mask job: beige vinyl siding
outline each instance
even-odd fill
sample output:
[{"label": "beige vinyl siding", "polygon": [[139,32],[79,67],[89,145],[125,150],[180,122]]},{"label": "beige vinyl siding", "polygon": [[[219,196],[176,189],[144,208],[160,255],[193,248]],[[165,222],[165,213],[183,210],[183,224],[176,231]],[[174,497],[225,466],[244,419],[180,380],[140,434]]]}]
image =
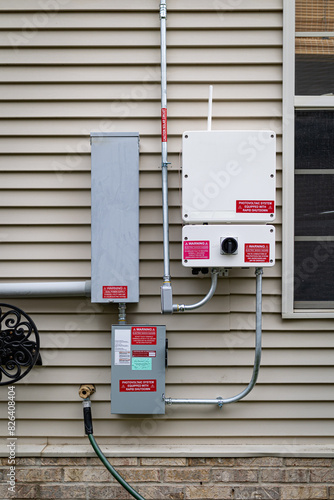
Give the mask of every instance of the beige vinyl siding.
[{"label": "beige vinyl siding", "polygon": [[[0,281],[90,280],[90,154],[89,135],[91,131],[139,131],[140,139],[140,303],[128,306],[128,323],[166,324],[170,350],[166,395],[172,397],[228,397],[242,390],[251,378],[254,353],[255,278],[253,270],[231,270],[229,278],[220,278],[216,295],[205,307],[192,313],[163,317],[160,313],[160,287],[163,275],[161,210],[159,1],[134,2],[129,0],[55,1],[48,12],[40,0],[17,0],[9,4],[0,0],[0,115],[0,191]],[[205,295],[211,283],[207,277],[195,277],[181,265],[180,155],[182,131],[206,128],[208,85],[214,84],[213,129],[274,129],[277,133],[277,259],[275,267],[265,269],[263,311],[264,349],[259,381],[252,393],[241,403],[224,407],[167,407],[165,415],[150,419],[110,415],[110,325],[117,322],[117,306],[92,305],[86,298],[1,299],[21,308],[33,317],[41,336],[43,367],[35,367],[28,376],[16,385],[18,443],[32,454],[33,447],[69,445],[73,453],[77,445],[88,444],[84,435],[78,386],[89,381],[97,385],[93,408],[95,434],[100,443],[112,443],[125,453],[136,448],[139,455],[153,444],[157,453],[165,453],[166,446],[183,446],[184,455],[197,447],[215,445],[223,455],[225,445],[235,445],[241,454],[246,446],[278,445],[289,454],[299,446],[310,447],[332,443],[333,322],[329,321],[282,321],[281,316],[281,195],[282,0],[212,1],[168,0],[168,107],[171,267],[175,302],[193,303]],[[1,435],[6,436],[7,423],[4,411],[0,414]],[[7,395],[4,387],[0,395],[4,406]]]}]

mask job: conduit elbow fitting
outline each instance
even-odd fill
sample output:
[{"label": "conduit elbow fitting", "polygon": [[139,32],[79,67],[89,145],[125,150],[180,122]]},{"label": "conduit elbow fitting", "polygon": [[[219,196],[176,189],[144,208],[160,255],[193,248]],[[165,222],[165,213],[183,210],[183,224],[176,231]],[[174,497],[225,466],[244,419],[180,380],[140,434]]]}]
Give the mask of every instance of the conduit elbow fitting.
[{"label": "conduit elbow fitting", "polygon": [[174,309],[173,310],[173,305],[172,288],[171,284],[172,283],[165,281],[161,287],[161,310],[162,314],[172,314]]}]

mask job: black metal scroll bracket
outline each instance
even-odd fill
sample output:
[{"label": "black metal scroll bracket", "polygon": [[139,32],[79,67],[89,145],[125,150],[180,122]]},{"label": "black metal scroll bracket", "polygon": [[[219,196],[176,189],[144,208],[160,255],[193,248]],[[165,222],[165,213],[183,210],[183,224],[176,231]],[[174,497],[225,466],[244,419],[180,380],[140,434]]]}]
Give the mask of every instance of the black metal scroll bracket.
[{"label": "black metal scroll bracket", "polygon": [[35,364],[42,365],[42,361],[39,352],[40,346],[39,335],[35,324],[29,316],[17,307],[11,305],[0,303],[0,385],[6,385],[17,382],[28,374]]}]

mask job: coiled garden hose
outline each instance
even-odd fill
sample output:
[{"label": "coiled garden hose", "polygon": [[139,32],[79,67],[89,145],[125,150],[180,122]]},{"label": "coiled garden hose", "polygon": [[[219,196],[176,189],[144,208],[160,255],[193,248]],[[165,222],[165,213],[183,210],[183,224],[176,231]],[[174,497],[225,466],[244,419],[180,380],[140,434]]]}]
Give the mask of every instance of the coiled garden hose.
[{"label": "coiled garden hose", "polygon": [[145,500],[145,498],[139,494],[136,490],[129,485],[125,480],[114,468],[109,462],[101,450],[96,441],[93,435],[93,430],[91,408],[91,402],[89,397],[83,400],[83,411],[85,428],[85,432],[88,436],[90,442],[96,454],[103,464],[115,479],[137,500]]}]

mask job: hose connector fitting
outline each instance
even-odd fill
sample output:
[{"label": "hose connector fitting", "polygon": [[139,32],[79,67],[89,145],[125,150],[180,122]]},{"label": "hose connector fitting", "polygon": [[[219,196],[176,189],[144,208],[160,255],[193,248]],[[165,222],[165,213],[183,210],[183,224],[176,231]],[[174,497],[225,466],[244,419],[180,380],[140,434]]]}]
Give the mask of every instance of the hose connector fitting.
[{"label": "hose connector fitting", "polygon": [[96,392],[96,389],[94,384],[82,384],[79,389],[79,396],[83,399],[89,398],[90,396]]}]

